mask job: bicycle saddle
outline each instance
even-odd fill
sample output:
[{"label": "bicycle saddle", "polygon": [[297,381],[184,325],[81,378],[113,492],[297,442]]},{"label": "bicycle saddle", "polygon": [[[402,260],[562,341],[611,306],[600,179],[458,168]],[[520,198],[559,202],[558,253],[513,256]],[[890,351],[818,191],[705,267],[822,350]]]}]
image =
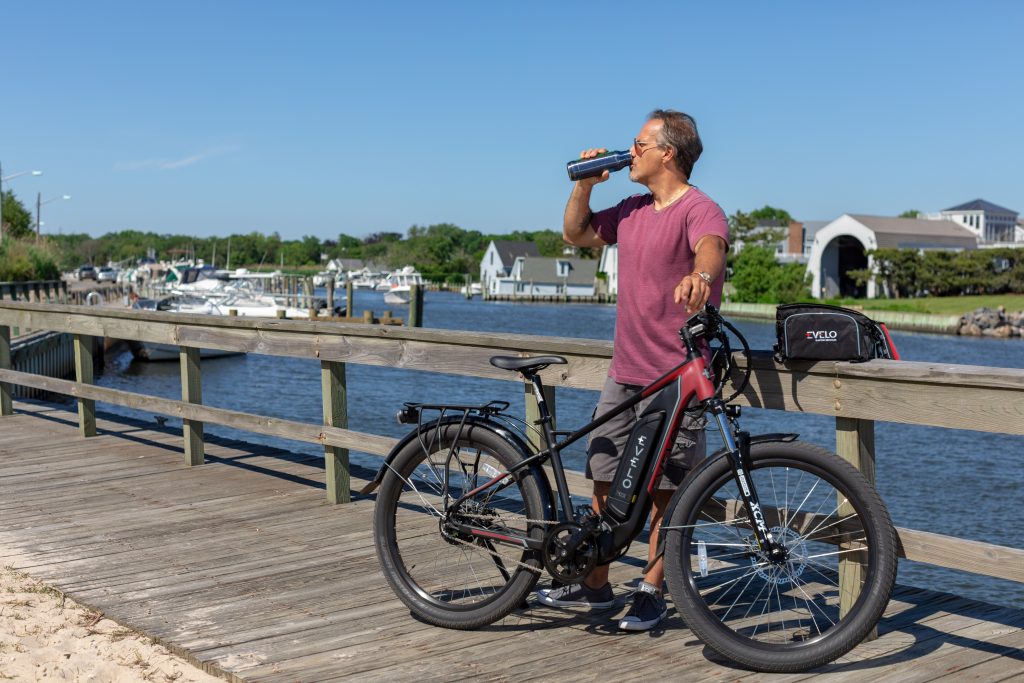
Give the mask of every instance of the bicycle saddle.
[{"label": "bicycle saddle", "polygon": [[524,374],[532,374],[541,370],[552,364],[567,364],[566,359],[560,356],[551,355],[547,356],[524,357],[512,356],[495,356],[490,358],[490,363],[496,367],[503,369],[520,372]]}]

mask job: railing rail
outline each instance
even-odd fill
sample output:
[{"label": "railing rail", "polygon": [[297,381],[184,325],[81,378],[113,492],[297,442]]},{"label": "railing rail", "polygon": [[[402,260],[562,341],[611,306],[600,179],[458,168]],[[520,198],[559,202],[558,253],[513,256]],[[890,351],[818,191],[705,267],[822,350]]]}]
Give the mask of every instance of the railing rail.
[{"label": "railing rail", "polygon": [[[95,400],[176,416],[186,421],[184,432],[189,464],[202,463],[202,424],[206,422],[322,445],[326,451],[328,500],[345,503],[348,499],[348,449],[384,456],[397,440],[347,428],[344,363],[355,363],[508,380],[515,377],[488,364],[488,357],[498,354],[558,354],[567,358],[568,365],[550,367],[541,374],[548,385],[599,390],[606,375],[613,347],[609,341],[302,321],[250,319],[0,301],[0,413],[11,414],[10,384],[30,386],[78,398],[82,434],[95,434]],[[1010,434],[1024,434],[1024,370],[882,360],[859,364],[827,362],[778,365],[765,353],[753,354],[751,383],[737,403],[757,407],[829,415],[836,419],[837,452],[874,477],[874,420]],[[308,359],[321,363],[325,424],[315,425],[201,405],[200,366],[193,350],[201,347]],[[90,360],[86,353],[88,335],[177,345],[181,347],[183,400],[178,401],[92,385]],[[908,559],[1024,583],[1024,550],[901,528],[902,555]],[[11,371],[9,333],[13,325],[72,333],[82,354],[76,382]],[[581,474],[570,479],[574,492],[587,494]]]}]

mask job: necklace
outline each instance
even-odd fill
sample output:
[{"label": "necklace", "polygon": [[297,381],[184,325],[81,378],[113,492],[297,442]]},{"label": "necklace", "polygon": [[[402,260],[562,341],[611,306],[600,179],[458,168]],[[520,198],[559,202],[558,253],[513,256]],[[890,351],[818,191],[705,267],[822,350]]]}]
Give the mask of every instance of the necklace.
[{"label": "necklace", "polygon": [[678,191],[667,201],[662,203],[660,209],[656,205],[654,210],[663,210],[671,205],[686,193],[690,187],[689,185],[685,185]]}]

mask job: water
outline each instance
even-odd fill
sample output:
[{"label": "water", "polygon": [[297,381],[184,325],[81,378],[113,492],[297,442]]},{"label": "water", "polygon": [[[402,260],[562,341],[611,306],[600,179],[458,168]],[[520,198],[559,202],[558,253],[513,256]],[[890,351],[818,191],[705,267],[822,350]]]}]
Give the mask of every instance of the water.
[{"label": "water", "polygon": [[[1024,528],[1011,512],[1024,501],[1024,437],[880,422],[876,424],[876,482],[896,525],[1024,549]],[[403,401],[478,402],[503,399],[522,417],[524,392],[520,383],[349,364],[347,368],[349,423],[354,430],[400,437],[409,428],[396,423],[393,416]],[[309,360],[250,355],[203,361],[203,394],[205,404],[311,423],[322,421],[319,364]],[[615,306],[523,304],[471,301],[451,292],[428,292],[425,305],[425,326],[435,328],[605,339],[613,338]],[[907,360],[1024,368],[1024,341],[983,338],[967,338],[897,332],[892,335],[901,355]],[[902,561],[898,580],[903,584],[925,586],[999,604],[1024,608],[1024,584]],[[109,360],[105,373],[96,381],[101,385],[170,398],[181,398],[177,363],[137,363],[125,354]],[[743,427],[752,432],[798,431],[802,439],[835,450],[834,418],[779,411],[744,409]],[[561,429],[581,426],[590,419],[597,399],[596,391],[557,389],[558,422]],[[320,455],[323,451],[316,446],[207,425],[209,433]],[[773,324],[734,320],[754,349],[769,349],[774,341]],[[353,310],[373,309],[378,313],[385,309],[380,292],[357,291]],[[566,456],[570,467],[582,469],[585,455],[580,445]],[[151,415],[104,404],[109,412],[151,419]],[[379,467],[379,458],[352,453],[352,460]],[[397,317],[408,314],[404,307],[391,307]]]}]

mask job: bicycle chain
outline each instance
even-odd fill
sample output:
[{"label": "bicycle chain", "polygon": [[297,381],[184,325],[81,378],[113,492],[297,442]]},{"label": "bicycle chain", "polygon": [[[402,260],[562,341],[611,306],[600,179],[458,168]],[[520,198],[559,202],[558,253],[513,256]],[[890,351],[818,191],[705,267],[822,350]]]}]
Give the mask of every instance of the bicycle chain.
[{"label": "bicycle chain", "polygon": [[[503,562],[511,562],[523,569],[539,575],[543,573],[543,568],[538,567],[534,567],[520,561],[501,555],[474,542],[467,541],[454,537],[444,537],[455,542],[492,555]],[[557,521],[545,520],[532,520],[524,517],[525,523],[544,525],[554,525],[559,523]],[[493,516],[468,513],[460,513],[460,516],[468,518],[493,519]]]}]

